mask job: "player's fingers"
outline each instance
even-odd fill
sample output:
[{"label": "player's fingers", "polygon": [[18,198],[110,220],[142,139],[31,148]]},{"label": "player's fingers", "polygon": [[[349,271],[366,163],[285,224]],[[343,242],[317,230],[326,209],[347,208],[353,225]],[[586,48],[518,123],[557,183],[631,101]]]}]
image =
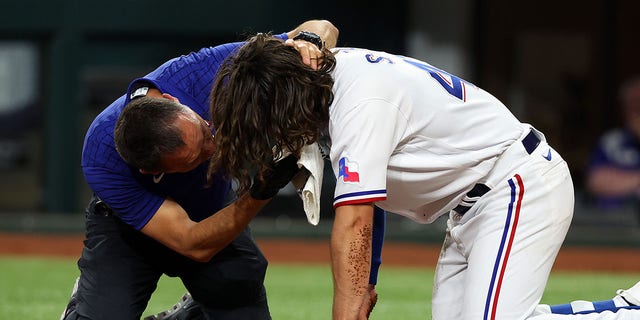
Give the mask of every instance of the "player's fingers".
[{"label": "player's fingers", "polygon": [[378,296],[374,286],[370,285],[369,289],[362,297],[362,302],[359,309],[357,319],[360,320],[365,320],[369,319],[371,313],[377,302]]},{"label": "player's fingers", "polygon": [[369,302],[368,300],[369,305],[367,309],[367,315],[366,313],[367,320],[376,305],[378,298],[378,294],[376,290],[375,291],[375,286],[371,285],[370,284],[368,295],[369,293]]},{"label": "player's fingers", "polygon": [[303,62],[304,63],[314,69],[314,70],[317,69],[317,58],[316,58],[305,44],[301,44],[296,46],[302,58]]},{"label": "player's fingers", "polygon": [[378,294],[374,292],[372,296],[371,295],[370,304],[367,313],[367,317],[369,317],[369,316],[373,310],[377,302]]},{"label": "player's fingers", "polygon": [[295,43],[293,39],[288,39],[284,41],[285,46],[288,46],[296,48],[295,47]]},{"label": "player's fingers", "polygon": [[309,65],[312,69],[317,70],[319,66],[319,59],[317,58],[310,58],[310,63]]},{"label": "player's fingers", "polygon": [[293,47],[295,49],[299,52],[302,59],[303,63],[311,67],[312,69],[317,70],[322,62],[322,51],[318,49],[315,45],[309,42],[302,40],[295,40],[289,39],[285,41],[285,45]]},{"label": "player's fingers", "polygon": [[370,307],[368,302],[365,302],[360,308],[357,316],[358,320],[366,320],[369,318],[370,312]]},{"label": "player's fingers", "polygon": [[292,47],[297,51],[299,52],[302,59],[305,64],[309,65],[310,63],[310,59],[311,57],[308,49],[303,40],[296,40],[288,39],[285,41],[285,45],[288,46]]}]

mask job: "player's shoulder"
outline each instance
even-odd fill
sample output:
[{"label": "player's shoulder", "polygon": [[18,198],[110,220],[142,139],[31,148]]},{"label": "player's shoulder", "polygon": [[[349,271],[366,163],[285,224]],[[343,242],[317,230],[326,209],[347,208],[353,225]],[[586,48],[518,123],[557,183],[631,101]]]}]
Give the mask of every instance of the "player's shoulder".
[{"label": "player's shoulder", "polygon": [[115,151],[114,134],[114,128],[120,113],[124,106],[125,96],[123,95],[97,115],[92,122],[87,130],[84,141],[83,150],[83,163],[85,164],[91,159],[97,160],[103,158],[108,157],[113,153],[118,153]]},{"label": "player's shoulder", "polygon": [[333,74],[335,78],[343,77],[347,79],[351,79],[366,83],[369,82],[375,82],[383,84],[392,84],[401,75],[407,73],[406,69],[409,65],[407,62],[407,58],[401,55],[386,52],[360,48],[335,48],[334,52],[336,59],[336,67]]},{"label": "player's shoulder", "polygon": [[124,108],[126,100],[126,95],[122,95],[99,113],[94,119],[91,124],[88,130],[88,134],[101,134],[107,131],[113,131],[118,118],[120,114]]},{"label": "player's shoulder", "polygon": [[348,95],[354,98],[360,99],[360,96],[365,96],[370,98],[376,96],[386,96],[388,92],[398,85],[395,81],[395,65],[402,64],[399,56],[380,51],[358,48],[338,48],[334,50],[336,58],[336,67],[332,75],[335,82],[334,88],[337,95]]},{"label": "player's shoulder", "polygon": [[241,44],[239,41],[234,43],[227,43],[214,46],[206,47],[180,55],[168,60],[149,73],[147,77],[158,79],[171,79],[175,77],[181,79],[189,74],[193,72],[210,73],[211,68],[217,68],[225,61],[227,57],[237,51]]},{"label": "player's shoulder", "polygon": [[349,47],[340,47],[332,49],[332,51],[339,62],[342,61],[359,62],[365,64],[393,64],[397,62],[400,56],[392,54],[387,52],[374,50],[370,49]]}]

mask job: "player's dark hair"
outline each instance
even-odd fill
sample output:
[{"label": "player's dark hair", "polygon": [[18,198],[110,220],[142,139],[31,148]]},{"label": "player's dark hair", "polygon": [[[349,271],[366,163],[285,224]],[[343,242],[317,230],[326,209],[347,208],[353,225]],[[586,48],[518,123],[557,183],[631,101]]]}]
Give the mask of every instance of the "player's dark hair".
[{"label": "player's dark hair", "polygon": [[239,193],[245,192],[251,183],[251,175],[256,169],[257,178],[261,180],[269,170],[274,155],[282,154],[283,150],[288,150],[298,156],[303,146],[317,141],[328,125],[329,117],[329,107],[333,98],[332,88],[334,80],[329,73],[335,68],[335,58],[330,51],[325,49],[322,64],[317,71],[303,63],[299,53],[292,47],[284,45],[283,41],[268,34],[258,34],[247,41],[236,54],[228,59],[219,71],[211,92],[210,111],[216,132],[214,142],[216,146],[209,170],[209,175],[218,170],[229,178],[237,179]]},{"label": "player's dark hair", "polygon": [[182,139],[181,132],[174,124],[178,116],[184,113],[183,107],[178,103],[169,99],[146,97],[140,97],[128,103],[119,116],[114,131],[114,139],[116,148],[121,157],[130,165],[151,172],[162,171],[161,162],[163,155],[174,152],[185,144]]}]

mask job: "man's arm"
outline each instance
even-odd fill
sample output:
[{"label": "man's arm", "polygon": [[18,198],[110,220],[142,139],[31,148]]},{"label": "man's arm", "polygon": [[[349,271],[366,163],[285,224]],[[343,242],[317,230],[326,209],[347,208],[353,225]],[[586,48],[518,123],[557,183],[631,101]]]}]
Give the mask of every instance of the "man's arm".
[{"label": "man's arm", "polygon": [[256,178],[249,192],[242,195],[233,203],[207,218],[199,222],[192,221],[180,205],[170,199],[166,199],[150,220],[141,230],[146,235],[155,239],[171,249],[196,261],[205,262],[209,260],[238,236],[248,225],[251,220],[281,188],[288,184],[291,179],[299,170],[296,157],[291,155],[279,161],[274,165],[273,169],[263,181]]},{"label": "man's arm", "polygon": [[372,246],[372,255],[370,271],[368,291],[364,298],[363,304],[360,309],[359,319],[368,319],[376,304],[378,299],[378,295],[375,289],[379,268],[382,262],[381,256],[384,239],[386,220],[386,212],[377,206],[374,206],[373,217]]},{"label": "man's arm", "polygon": [[291,39],[297,35],[302,31],[306,31],[314,33],[318,35],[323,41],[325,47],[330,49],[335,47],[337,45],[337,41],[339,34],[339,30],[330,22],[326,20],[310,20],[303,23],[297,27],[293,30],[287,33],[288,38]]},{"label": "man's arm", "polygon": [[228,206],[219,211],[215,214],[199,222],[192,221],[182,207],[174,201],[166,199],[155,214],[141,230],[146,235],[157,240],[173,250],[195,261],[204,262],[209,260],[232,241],[245,229],[252,219],[270,200],[255,200],[249,194],[245,194]]},{"label": "man's arm", "polygon": [[369,288],[369,279],[372,244],[373,208],[372,203],[362,205],[347,205],[336,208],[331,239],[331,255],[334,286],[333,309],[333,319],[356,319],[361,306]]},{"label": "man's arm", "polygon": [[598,196],[611,197],[620,197],[629,196],[637,193],[640,189],[640,172],[636,170],[625,170],[613,167],[614,166],[601,166],[590,170],[588,175],[587,184],[590,192]]}]

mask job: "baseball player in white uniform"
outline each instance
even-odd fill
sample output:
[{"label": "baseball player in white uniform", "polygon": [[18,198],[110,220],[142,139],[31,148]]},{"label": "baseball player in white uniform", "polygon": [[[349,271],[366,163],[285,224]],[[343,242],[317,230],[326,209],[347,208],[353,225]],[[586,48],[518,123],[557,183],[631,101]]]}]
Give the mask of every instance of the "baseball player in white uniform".
[{"label": "baseball player in white uniform", "polygon": [[[362,319],[362,308],[369,308],[371,290],[367,283],[371,248],[373,205],[421,223],[430,223],[445,214],[449,215],[445,240],[437,265],[432,301],[433,319],[525,319],[537,316],[544,320],[565,317],[538,306],[554,261],[570,225],[574,204],[574,190],[567,163],[547,142],[544,135],[529,124],[522,123],[495,97],[470,83],[421,61],[406,57],[363,49],[339,48],[324,57],[324,69],[314,71],[296,61],[285,46],[259,34],[241,48],[237,59],[226,65],[212,94],[212,115],[223,126],[232,124],[228,110],[241,108],[248,121],[242,129],[250,129],[253,122],[267,125],[264,131],[272,141],[282,141],[291,149],[291,137],[304,130],[303,138],[314,142],[327,127],[331,142],[330,158],[337,181],[334,200],[335,215],[331,240],[331,254],[334,283],[333,319]],[[233,141],[238,128],[226,127],[217,132]],[[286,121],[265,118],[267,114],[285,115]],[[237,101],[242,90],[254,100]],[[616,313],[606,311],[615,317],[639,310],[626,310]],[[334,82],[327,80],[317,73],[326,72]],[[309,117],[307,109],[318,114],[317,118]],[[630,305],[619,302],[612,310]],[[585,315],[601,317],[604,313]]]},{"label": "baseball player in white uniform", "polygon": [[[338,49],[336,53],[337,64],[333,74],[335,96],[330,108],[331,161],[337,181],[335,193],[336,220],[333,232],[333,252],[352,253],[343,245],[359,241],[358,228],[348,227],[372,214],[358,208],[359,204],[373,203],[389,212],[400,214],[419,223],[429,223],[448,213],[447,232],[436,270],[433,294],[433,319],[523,319],[531,316],[541,298],[552,266],[570,225],[574,203],[573,185],[566,162],[546,141],[544,135],[530,125],[518,121],[504,105],[486,91],[426,63],[409,58],[361,49]],[[333,255],[335,279],[342,279],[350,267],[350,260]],[[350,288],[353,284],[346,281],[336,283]]]}]

